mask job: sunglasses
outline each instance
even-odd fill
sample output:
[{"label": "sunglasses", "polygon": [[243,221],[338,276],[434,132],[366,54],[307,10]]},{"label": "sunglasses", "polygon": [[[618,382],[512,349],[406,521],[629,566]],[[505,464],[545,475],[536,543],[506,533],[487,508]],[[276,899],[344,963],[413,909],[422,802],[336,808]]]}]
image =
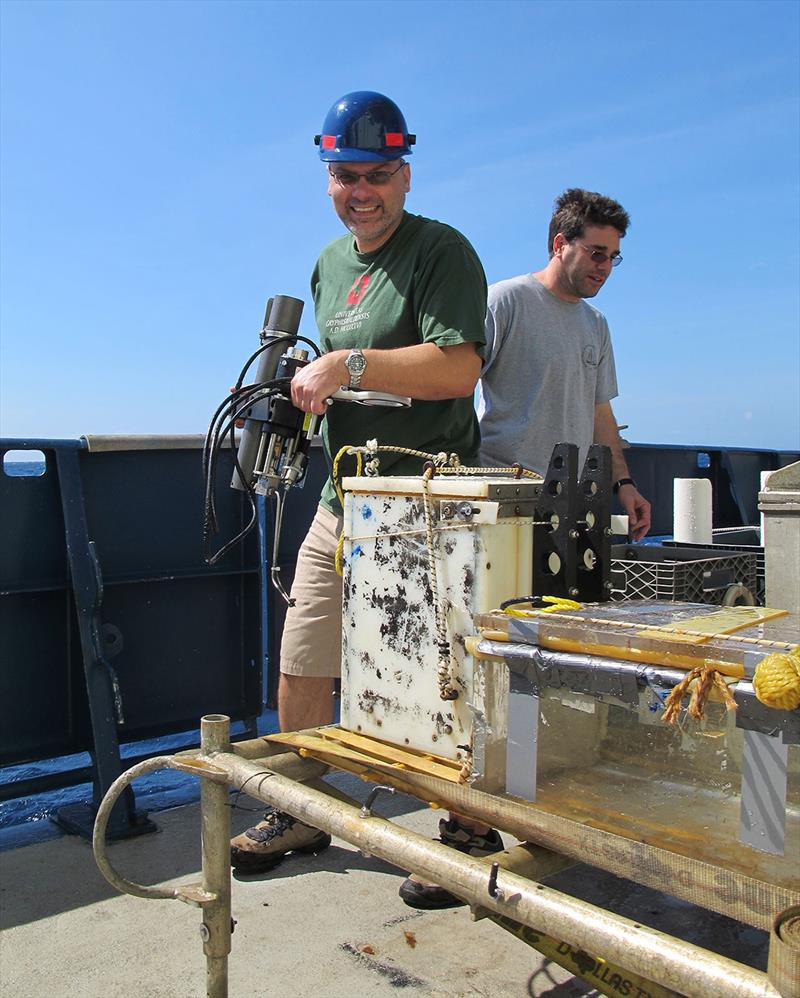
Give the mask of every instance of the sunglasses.
[{"label": "sunglasses", "polygon": [[347,170],[329,169],[329,174],[338,185],[344,188],[354,187],[362,179],[372,186],[384,186],[390,182],[391,178],[405,166],[405,162],[401,162],[397,168],[393,171],[378,169],[362,174],[355,173]]},{"label": "sunglasses", "polygon": [[593,262],[600,264],[604,264],[610,260],[612,267],[617,267],[622,261],[622,256],[618,251],[610,255],[600,250],[593,248],[582,243],[577,244],[589,254]]}]

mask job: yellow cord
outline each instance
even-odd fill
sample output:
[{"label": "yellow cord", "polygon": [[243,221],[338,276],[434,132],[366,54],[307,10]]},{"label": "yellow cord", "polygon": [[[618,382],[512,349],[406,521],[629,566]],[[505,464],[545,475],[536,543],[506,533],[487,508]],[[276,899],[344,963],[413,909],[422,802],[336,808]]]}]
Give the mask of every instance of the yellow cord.
[{"label": "yellow cord", "polygon": [[[344,509],[344,495],[339,480],[339,465],[342,458],[347,454],[352,452],[352,447],[344,446],[338,450],[332,465],[332,481],[341,505]],[[343,578],[343,552],[345,536],[343,525],[337,544],[335,555],[335,569],[338,576]],[[362,452],[356,450],[355,454],[357,466],[356,474],[361,477],[363,465]]]},{"label": "yellow cord", "polygon": [[542,613],[550,613],[565,610],[574,610],[581,609],[581,604],[573,600],[564,597],[542,596],[542,601],[552,605],[545,607],[541,607],[527,610],[518,608],[524,604],[522,603],[507,607],[503,611],[505,614],[513,617],[528,618],[535,617]]}]

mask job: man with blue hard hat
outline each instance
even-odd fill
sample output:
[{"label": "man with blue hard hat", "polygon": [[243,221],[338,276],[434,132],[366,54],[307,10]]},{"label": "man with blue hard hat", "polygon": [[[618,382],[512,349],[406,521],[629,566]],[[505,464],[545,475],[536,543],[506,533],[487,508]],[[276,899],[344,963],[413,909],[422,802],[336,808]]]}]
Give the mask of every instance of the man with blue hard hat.
[{"label": "man with blue hard hat", "polygon": [[[482,266],[469,242],[453,227],[404,211],[412,173],[406,160],[415,141],[398,106],[386,96],[369,90],[346,94],[332,106],[316,139],[321,160],[327,167],[327,192],[338,216],[350,233],[329,244],[320,255],[310,281],[323,355],[297,372],[292,381],[292,401],[302,411],[325,415],[322,437],[329,468],[342,446],[366,445],[367,440],[433,453],[456,452],[465,466],[477,463],[480,436],[472,398],[481,367],[487,287]],[[278,701],[280,730],[297,731],[333,722],[333,680],[340,674],[342,582],[335,569],[335,552],[342,525],[342,507],[329,475],[316,514],[300,550],[282,639]],[[330,844],[330,836],[283,813],[269,810],[260,824],[232,840],[232,864],[243,872],[269,869],[291,851],[316,852]],[[498,833],[485,826],[465,826],[454,818],[440,823],[443,842],[482,856],[503,848]],[[327,401],[341,386],[411,397],[411,408],[366,408],[350,405],[328,406]],[[452,895],[409,878],[400,890],[404,900],[421,907],[440,907],[460,903]],[[381,456],[381,474],[420,474],[420,458],[391,453]]]}]

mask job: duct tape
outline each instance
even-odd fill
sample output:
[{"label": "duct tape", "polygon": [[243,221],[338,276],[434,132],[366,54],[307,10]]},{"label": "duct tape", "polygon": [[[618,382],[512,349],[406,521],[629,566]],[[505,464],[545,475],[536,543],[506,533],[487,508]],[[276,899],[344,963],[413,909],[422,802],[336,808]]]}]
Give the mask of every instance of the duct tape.
[{"label": "duct tape", "polygon": [[510,617],[508,627],[508,635],[509,641],[519,641],[529,644],[535,645],[538,643],[539,629],[539,621],[534,619],[528,620],[517,617]]},{"label": "duct tape", "polygon": [[800,709],[789,711],[767,706],[758,700],[751,682],[739,681],[734,691],[734,698],[737,704],[736,717],[736,726],[746,731],[756,731],[768,736],[781,736],[784,745],[800,745]]},{"label": "duct tape", "polygon": [[766,735],[758,731],[746,730],[744,736],[742,771],[740,821],[740,840],[745,844],[761,851],[783,856],[785,849],[785,823],[787,780],[788,748],[779,735]]},{"label": "duct tape", "polygon": [[509,681],[506,763],[506,792],[532,802],[536,800],[537,784],[537,767],[539,708],[540,703],[535,684],[528,676],[511,671]]},{"label": "duct tape", "polygon": [[[502,655],[512,674],[532,682],[537,692],[543,688],[566,689],[602,700],[610,697],[628,706],[639,708],[639,686],[648,684],[640,666],[635,664],[568,652],[553,651],[526,644],[507,644],[489,642],[485,650]],[[484,650],[482,641],[478,650]]]},{"label": "duct tape", "polygon": [[486,758],[488,747],[492,732],[484,714],[472,704],[468,704],[472,718],[472,751],[469,757],[470,763],[469,776],[467,780],[468,784],[480,783],[487,771]]},{"label": "duct tape", "polygon": [[800,998],[800,906],[793,906],[783,911],[775,920],[770,934],[767,973],[768,980],[783,998]]},{"label": "duct tape", "polygon": [[744,652],[743,660],[744,678],[748,680],[752,680],[754,676],[757,665],[763,659],[767,653],[762,649],[757,650],[749,649]]}]

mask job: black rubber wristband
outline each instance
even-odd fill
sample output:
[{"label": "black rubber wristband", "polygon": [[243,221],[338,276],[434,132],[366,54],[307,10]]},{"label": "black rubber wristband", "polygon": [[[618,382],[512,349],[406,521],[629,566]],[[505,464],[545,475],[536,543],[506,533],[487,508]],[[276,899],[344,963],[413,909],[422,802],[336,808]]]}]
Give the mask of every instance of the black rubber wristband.
[{"label": "black rubber wristband", "polygon": [[619,492],[620,488],[626,485],[632,485],[635,489],[636,485],[634,480],[630,477],[626,477],[620,479],[614,483],[613,488],[613,492],[615,495]]}]

